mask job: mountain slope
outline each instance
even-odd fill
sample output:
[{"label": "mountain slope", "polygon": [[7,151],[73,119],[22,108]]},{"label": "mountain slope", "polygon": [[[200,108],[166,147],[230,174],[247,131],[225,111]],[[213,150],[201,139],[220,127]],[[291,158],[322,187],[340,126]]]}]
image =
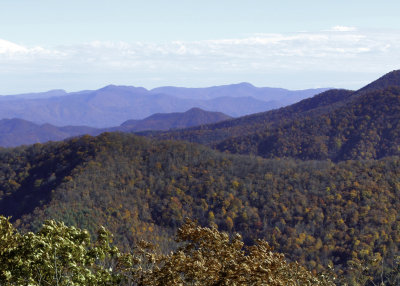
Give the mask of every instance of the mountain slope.
[{"label": "mountain slope", "polygon": [[0,214],[13,217],[14,224],[23,229],[37,229],[44,220],[50,218],[95,231],[99,225],[104,225],[116,234],[114,240],[125,247],[142,238],[156,242],[167,252],[173,243],[172,232],[188,217],[198,220],[201,225],[217,226],[222,230],[241,233],[246,243],[251,243],[257,238],[264,238],[277,249],[310,268],[319,271],[329,264],[333,264],[340,270],[347,270],[352,259],[366,260],[385,256],[385,263],[393,263],[395,256],[400,254],[398,246],[400,221],[396,214],[400,206],[399,191],[400,163],[399,158],[388,158],[378,161],[348,161],[337,164],[327,161],[267,160],[253,157],[223,154],[202,146],[180,142],[157,142],[126,134],[105,133],[95,138],[87,136],[66,141],[6,150],[0,150]]},{"label": "mountain slope", "polygon": [[377,159],[387,156],[400,155],[400,106],[400,88],[393,87],[387,89],[365,93],[355,99],[347,105],[328,113],[314,117],[307,117],[284,124],[272,129],[262,131],[246,136],[231,138],[217,145],[217,150],[246,154],[252,153],[266,157],[291,157],[303,159],[330,159],[336,161],[351,159]]},{"label": "mountain slope", "polygon": [[231,119],[231,117],[222,113],[218,112],[213,112],[205,111],[199,108],[194,108],[182,113],[160,113],[154,114],[142,120],[130,120],[125,122],[119,127],[112,129],[115,130],[129,132],[139,131],[146,130],[164,130],[190,127],[213,123],[226,120]]}]

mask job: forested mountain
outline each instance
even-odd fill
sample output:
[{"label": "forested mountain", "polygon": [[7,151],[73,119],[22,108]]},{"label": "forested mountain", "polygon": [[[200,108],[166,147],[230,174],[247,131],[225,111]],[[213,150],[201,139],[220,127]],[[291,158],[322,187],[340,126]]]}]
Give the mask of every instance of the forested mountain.
[{"label": "forested mountain", "polygon": [[[240,116],[272,109],[289,104],[318,93],[323,89],[292,91],[281,89],[257,88],[248,84],[244,86],[239,84],[211,88],[191,89],[189,95],[181,96],[180,88],[164,88],[149,90],[139,87],[110,85],[97,90],[68,93],[62,90],[50,91],[46,93],[26,94],[0,97],[0,119],[9,118],[19,118],[39,124],[52,124],[57,126],[74,125],[83,125],[100,128],[117,126],[127,120],[134,119],[142,119],[156,113],[184,112],[191,108],[196,107],[211,111],[222,112],[231,116]],[[162,94],[161,91],[168,91]]]},{"label": "forested mountain", "polygon": [[222,151],[228,150],[234,153],[251,153],[267,157],[290,157],[304,159],[330,159],[336,161],[351,159],[377,159],[387,156],[400,155],[400,88],[395,87],[382,90],[370,92],[358,97],[347,105],[329,113],[314,117],[307,117],[299,119],[272,129],[268,129],[243,137],[231,138],[217,145],[217,149]]},{"label": "forested mountain", "polygon": [[197,142],[209,145],[221,151],[228,151],[232,153],[260,155],[267,158],[286,157],[305,159],[330,159],[336,161],[351,159],[375,159],[399,154],[400,134],[399,124],[400,116],[400,71],[393,71],[374,82],[359,90],[354,92],[343,90],[330,90],[290,106],[279,109],[206,126],[183,130],[146,135],[164,139],[177,139]]},{"label": "forested mountain", "polygon": [[96,137],[85,136],[67,141],[0,150],[0,209],[2,215],[10,216],[18,228],[37,230],[45,219],[50,218],[86,228],[93,232],[100,225],[104,225],[116,234],[115,241],[125,247],[142,238],[155,242],[165,250],[170,250],[174,244],[171,233],[182,224],[185,217],[196,219],[204,226],[218,226],[221,230],[241,232],[247,244],[252,244],[255,238],[264,238],[278,250],[311,269],[318,271],[330,264],[335,265],[337,273],[345,272],[350,277],[355,274],[351,263],[368,263],[373,260],[378,263],[369,265],[373,275],[374,267],[392,267],[395,256],[400,254],[398,246],[400,222],[397,211],[400,207],[400,158],[393,157],[375,161],[347,161],[336,164],[329,161],[268,160],[255,157],[223,154],[203,146],[180,142],[153,141],[127,134],[106,133]]},{"label": "forested mountain", "polygon": [[232,117],[229,116],[220,112],[211,112],[203,110],[199,108],[194,108],[182,113],[160,113],[154,114],[144,119],[140,120],[129,120],[123,123],[118,127],[111,129],[112,130],[130,132],[148,130],[166,130],[180,128],[184,128],[203,125],[231,119]]}]

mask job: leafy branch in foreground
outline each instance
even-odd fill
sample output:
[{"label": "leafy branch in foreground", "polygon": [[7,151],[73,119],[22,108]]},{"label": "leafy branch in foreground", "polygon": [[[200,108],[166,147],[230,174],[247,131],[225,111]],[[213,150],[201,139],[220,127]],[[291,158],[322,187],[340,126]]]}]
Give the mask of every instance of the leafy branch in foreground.
[{"label": "leafy branch in foreground", "polygon": [[214,228],[199,227],[195,222],[187,219],[182,227],[178,230],[177,239],[181,246],[174,252],[168,255],[159,254],[151,244],[142,241],[129,253],[123,253],[111,245],[112,237],[108,231],[101,227],[96,240],[92,242],[87,231],[53,221],[47,221],[37,233],[20,234],[5,217],[0,217],[0,285],[216,285],[335,285],[329,279],[315,276],[297,263],[288,263],[282,254],[277,253],[264,241],[259,240],[254,246],[245,246],[240,235],[230,238],[228,234],[221,232]]},{"label": "leafy branch in foreground", "polygon": [[54,221],[47,221],[36,234],[31,232],[24,234],[18,233],[6,218],[0,216],[0,285],[111,285],[119,280],[117,276],[113,275],[113,264],[120,255],[118,248],[110,246],[111,234],[103,228],[99,229],[96,242],[91,242],[88,231],[66,226],[62,223],[58,223]]},{"label": "leafy branch in foreground", "polygon": [[166,257],[161,268],[152,275],[152,285],[272,285],[335,285],[329,279],[315,276],[298,264],[286,262],[284,255],[274,252],[267,242],[260,240],[253,246],[245,246],[239,233],[231,239],[226,233],[220,232],[214,228],[199,227],[192,221],[186,220],[185,224],[178,230],[177,241],[183,244],[177,251]]}]

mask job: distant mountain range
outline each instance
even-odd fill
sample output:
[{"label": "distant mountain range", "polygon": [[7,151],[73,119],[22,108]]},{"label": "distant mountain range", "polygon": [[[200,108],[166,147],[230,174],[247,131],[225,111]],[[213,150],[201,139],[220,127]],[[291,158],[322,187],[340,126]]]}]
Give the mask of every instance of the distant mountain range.
[{"label": "distant mountain range", "polygon": [[[217,112],[205,111],[195,107],[183,113],[156,113],[141,120],[130,119],[117,126],[106,128],[93,128],[80,125],[59,127],[49,124],[38,124],[20,119],[4,119],[0,121],[0,146],[15,146],[62,139],[83,134],[97,135],[106,131],[132,132],[159,139],[187,140],[207,145],[221,151],[243,154],[253,154],[265,157],[294,157],[304,159],[329,159],[337,161],[354,158],[365,159],[373,159],[391,155],[400,154],[396,144],[400,145],[400,138],[397,134],[397,126],[400,119],[400,71],[393,71],[357,91],[331,89],[286,107],[236,118]],[[158,88],[151,91],[142,88],[109,86],[97,91],[83,91],[78,93],[59,96],[64,91],[56,90],[44,94],[20,95],[0,101],[0,109],[9,103],[19,102],[33,104],[46,101],[60,103],[67,99],[70,106],[74,105],[77,110],[71,110],[71,114],[78,111],[82,98],[87,98],[87,105],[100,107],[103,102],[103,108],[89,109],[88,113],[107,110],[105,102],[112,98],[120,102],[108,103],[108,107],[114,110],[120,109],[123,114],[122,103],[131,104],[129,98],[143,98],[143,110],[151,97],[158,104],[169,97],[171,106],[175,104],[177,98],[169,94],[174,94],[184,101],[192,93],[193,98],[205,97],[215,102],[222,101],[229,97],[214,97],[218,94],[226,96],[227,86],[196,89],[169,87]],[[254,90],[256,98],[261,98],[262,91],[269,88],[256,88],[248,84],[243,83],[238,85],[228,86],[237,91],[232,99],[243,101],[247,91]],[[287,91],[276,89],[282,94]],[[112,103],[119,107],[111,108]],[[240,106],[247,106],[244,101]],[[37,97],[31,100],[26,97]]]},{"label": "distant mountain range", "polygon": [[243,83],[228,85],[216,86],[204,88],[189,88],[169,86],[156,88],[151,90],[152,93],[157,93],[166,94],[182,98],[193,99],[212,99],[220,97],[249,97],[268,102],[275,102],[280,105],[287,105],[312,96],[328,89],[310,89],[293,91],[281,88],[261,87],[255,87],[249,83],[243,82]]},{"label": "distant mountain range", "polygon": [[110,132],[114,131],[127,132],[134,132],[146,130],[167,130],[177,128],[185,128],[193,126],[208,124],[231,119],[232,117],[219,112],[210,112],[197,108],[193,108],[183,113],[170,113],[164,114],[160,113],[152,115],[142,120],[128,120],[119,126],[110,128],[95,128],[84,126],[69,126],[59,127],[49,124],[38,124],[25,120],[16,118],[12,119],[6,119],[0,120],[0,146],[9,147],[39,143],[50,141],[58,141],[70,137],[86,134],[93,135],[97,135],[103,132]]},{"label": "distant mountain range", "polygon": [[37,124],[50,124],[58,126],[75,125],[82,125],[100,128],[118,126],[127,120],[134,119],[142,119],[156,113],[183,112],[195,107],[210,111],[217,111],[236,117],[272,109],[287,105],[322,92],[327,89],[312,89],[296,91],[274,88],[259,88],[247,83],[237,84],[204,88],[192,88],[162,87],[151,90],[139,87],[119,86],[110,85],[98,90],[67,93],[62,90],[56,90],[40,93],[5,96],[0,96],[0,119],[9,118],[18,118],[31,121]]},{"label": "distant mountain range", "polygon": [[[0,146],[13,146],[65,139],[69,137],[85,134],[96,135],[106,131],[134,132],[158,139],[171,139],[186,140],[208,145],[221,151],[244,154],[254,154],[266,157],[296,157],[304,159],[323,159],[340,160],[357,156],[357,158],[380,158],[390,154],[397,154],[397,149],[388,141],[397,142],[397,135],[385,129],[385,125],[396,126],[400,111],[396,109],[400,104],[397,100],[400,86],[400,71],[393,71],[357,91],[331,89],[283,108],[234,118],[222,113],[206,111],[197,108],[193,108],[183,113],[156,113],[141,120],[130,119],[117,126],[106,128],[94,128],[80,125],[59,127],[48,123],[40,124],[20,119],[4,119],[0,121]],[[43,94],[19,95],[0,101],[0,109],[8,104],[20,102],[33,105],[45,101],[59,104],[67,99],[70,106],[75,106],[77,110],[70,110],[72,114],[79,109],[83,97],[87,99],[86,105],[99,107],[103,101],[103,108],[89,109],[88,113],[92,112],[100,114],[100,110],[107,110],[105,102],[110,98],[122,101],[115,103],[121,110],[124,101],[129,107],[129,97],[143,99],[143,109],[146,101],[153,98],[157,104],[169,97],[171,107],[177,98],[168,94],[174,94],[184,101],[192,93],[193,98],[205,97],[215,102],[222,101],[228,97],[214,97],[218,94],[226,95],[227,86],[198,89],[164,87],[149,91],[143,88],[109,86],[97,91],[87,91],[61,96],[56,95],[67,94],[60,90],[51,91]],[[254,90],[258,99],[266,88],[256,88],[248,84],[243,83],[238,85],[228,86],[237,91],[236,96],[236,103],[243,101],[247,91]],[[374,126],[368,125],[372,117]],[[287,91],[276,89],[282,94]],[[110,119],[103,115],[104,121]],[[245,101],[239,106],[246,106]]]}]

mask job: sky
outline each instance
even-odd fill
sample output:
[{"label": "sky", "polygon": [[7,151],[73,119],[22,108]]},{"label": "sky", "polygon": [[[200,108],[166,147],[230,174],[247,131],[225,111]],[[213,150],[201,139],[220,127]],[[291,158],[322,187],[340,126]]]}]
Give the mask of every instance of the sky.
[{"label": "sky", "polygon": [[400,68],[400,2],[391,0],[374,1],[364,0],[311,1],[211,0],[194,1],[190,0],[150,0],[146,1],[126,0],[64,0],[0,0],[0,95],[61,89],[72,91],[100,88],[109,84],[139,86],[150,88],[169,85],[192,87],[200,87],[243,82],[249,82],[257,86],[281,87],[291,89],[330,87],[357,89],[388,72]]}]

